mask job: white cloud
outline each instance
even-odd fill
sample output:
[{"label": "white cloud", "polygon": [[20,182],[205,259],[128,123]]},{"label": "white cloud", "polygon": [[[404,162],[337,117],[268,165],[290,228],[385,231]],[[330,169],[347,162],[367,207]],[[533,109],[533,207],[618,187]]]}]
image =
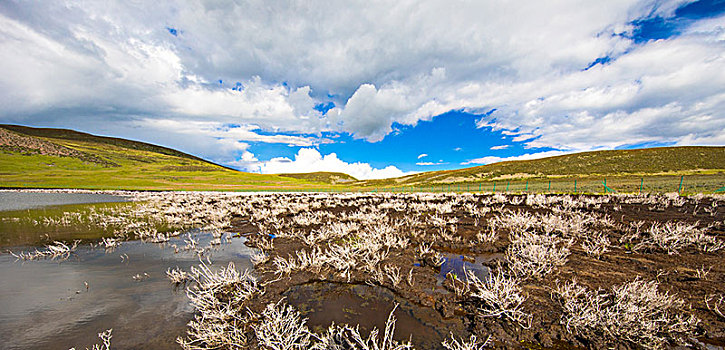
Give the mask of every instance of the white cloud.
[{"label": "white cloud", "polygon": [[422,159],[420,158],[426,157],[429,155],[424,153],[419,155],[418,155],[417,159]]},{"label": "white cloud", "polygon": [[91,125],[90,127],[99,130],[101,135],[115,135],[141,141],[155,140],[159,144],[208,159],[214,162],[230,166],[239,169],[246,169],[250,163],[255,163],[257,159],[250,159],[255,156],[248,151],[251,144],[260,142],[298,147],[308,147],[331,142],[324,138],[276,134],[260,134],[258,127],[245,125],[232,125],[208,121],[139,118],[134,120],[123,122],[118,122],[111,125]]},{"label": "white cloud", "polygon": [[249,167],[263,173],[267,174],[288,173],[302,173],[323,171],[330,172],[339,172],[347,174],[361,180],[368,179],[377,179],[397,177],[411,174],[402,171],[394,166],[390,166],[380,169],[373,168],[370,164],[359,162],[349,163],[339,159],[335,153],[322,156],[316,149],[310,148],[301,148],[295,156],[294,160],[284,157],[274,158],[268,161],[257,163]]},{"label": "white cloud", "polygon": [[248,151],[244,151],[240,157],[236,160],[224,163],[224,164],[233,168],[246,170],[250,168],[255,168],[259,163],[259,161],[254,154]]},{"label": "white cloud", "polygon": [[[697,36],[653,42],[638,48],[608,65],[568,74],[558,79],[501,87],[510,91],[498,97],[508,100],[501,105],[508,105],[488,118],[483,118],[479,124],[506,130],[518,130],[516,141],[525,141],[529,147],[550,147],[564,149],[586,149],[597,146],[611,148],[624,145],[651,142],[679,142],[693,133],[703,139],[717,138],[725,128],[725,116],[722,111],[725,106],[725,42]],[[529,90],[535,85],[540,91]]]},{"label": "white cloud", "polygon": [[419,166],[427,166],[440,165],[445,164],[447,163],[441,162],[419,162],[415,164]]},{"label": "white cloud", "polygon": [[489,149],[492,150],[501,150],[506,149],[510,147],[510,145],[500,145],[496,146],[493,146]]},{"label": "white cloud", "polygon": [[573,152],[555,151],[545,151],[545,152],[525,154],[518,156],[506,157],[488,156],[480,158],[474,159],[461,163],[461,165],[470,165],[472,164],[483,165],[501,162],[506,161],[511,161],[526,160],[537,159],[556,156],[568,154]]},{"label": "white cloud", "polygon": [[166,119],[143,119],[136,122],[141,126],[150,128],[166,130],[168,132],[182,134],[201,134],[220,139],[239,141],[259,142],[285,144],[292,146],[312,146],[321,143],[329,142],[328,140],[315,138],[280,134],[266,135],[256,133],[257,127],[246,125],[242,126],[238,125],[227,125],[215,122],[207,122],[185,121]]},{"label": "white cloud", "polygon": [[[648,16],[668,16],[688,0],[615,0],[595,2],[585,0],[527,1],[470,1],[451,6],[448,1],[378,3],[360,2],[208,2],[192,0],[179,4],[164,2],[84,1],[0,2],[0,121],[106,130],[102,125],[123,120],[132,125],[139,119],[160,121],[148,124],[150,141],[165,141],[163,121],[174,120],[205,130],[203,125],[239,125],[239,130],[220,136],[242,142],[278,142],[308,146],[315,141],[283,137],[266,137],[271,133],[319,134],[324,131],[350,132],[354,137],[378,142],[392,131],[392,124],[412,125],[453,109],[479,113],[497,110],[479,123],[510,135],[527,146],[577,150],[651,142],[722,144],[725,115],[725,16],[699,21],[674,38],[635,45],[625,34],[633,31],[630,21]],[[323,116],[314,105],[332,99],[337,106]],[[582,70],[598,57],[613,57],[611,63]],[[186,148],[213,153],[212,147],[193,145],[189,136]],[[227,158],[241,151],[242,145],[227,146]],[[178,35],[170,35],[166,27],[178,29]],[[243,88],[231,90],[239,82]]]}]

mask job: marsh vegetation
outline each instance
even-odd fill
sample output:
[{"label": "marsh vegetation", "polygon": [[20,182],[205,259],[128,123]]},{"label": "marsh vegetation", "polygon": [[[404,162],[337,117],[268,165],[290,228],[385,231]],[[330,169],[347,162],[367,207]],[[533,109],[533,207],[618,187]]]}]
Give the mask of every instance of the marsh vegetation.
[{"label": "marsh vegetation", "polygon": [[[633,348],[703,347],[723,340],[725,329],[723,298],[725,294],[725,231],[724,196],[634,195],[581,196],[559,195],[337,193],[333,194],[131,193],[133,205],[59,213],[42,219],[17,219],[31,225],[54,227],[75,224],[104,231],[103,238],[73,247],[73,241],[44,242],[45,247],[14,249],[3,258],[19,260],[15,264],[71,263],[78,249],[92,248],[99,252],[118,255],[119,264],[127,259],[120,250],[130,245],[162,247],[169,258],[161,261],[157,273],[137,272],[127,278],[141,286],[148,280],[166,279],[167,291],[184,292],[190,306],[186,331],[178,330],[176,347],[189,349],[443,349],[516,348],[536,347]],[[123,338],[130,335],[111,323],[98,328],[93,334],[113,328],[113,348],[123,348]],[[57,243],[70,249],[51,261]]]}]

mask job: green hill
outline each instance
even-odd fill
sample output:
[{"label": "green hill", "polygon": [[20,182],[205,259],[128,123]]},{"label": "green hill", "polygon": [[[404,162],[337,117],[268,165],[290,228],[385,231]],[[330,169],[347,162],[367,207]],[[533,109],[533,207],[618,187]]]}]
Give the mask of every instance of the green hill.
[{"label": "green hill", "polygon": [[278,174],[279,176],[293,178],[298,179],[302,179],[316,182],[334,184],[348,184],[353,183],[359,181],[354,177],[344,173],[334,172],[313,172],[311,173],[296,173]]},{"label": "green hill", "polygon": [[725,147],[709,147],[693,146],[691,147],[664,147],[628,150],[617,150],[586,152],[532,160],[508,161],[455,170],[425,172],[393,179],[371,180],[359,183],[360,185],[380,187],[389,186],[440,186],[499,182],[510,183],[528,187],[527,182],[548,183],[548,181],[567,182],[569,178],[578,178],[589,179],[601,187],[601,180],[614,177],[619,179],[632,178],[630,186],[638,187],[641,177],[668,177],[670,182],[678,180],[681,175],[698,176],[708,183],[708,188],[715,186],[713,190],[721,187],[725,173]]},{"label": "green hill", "polygon": [[712,192],[722,187],[725,176],[725,147],[673,147],[587,152],[533,160],[503,162],[455,170],[427,172],[391,179],[361,181],[344,173],[322,172],[268,175],[240,172],[176,150],[146,143],[116,138],[96,136],[71,130],[40,128],[0,124],[0,187],[13,188],[75,188],[98,189],[175,190],[285,190],[401,188],[424,189],[471,189],[492,190],[495,183],[514,191],[536,191],[555,190],[600,191],[604,180],[609,179],[611,187],[620,190],[635,191],[642,187],[645,178],[650,190],[669,191],[677,190],[682,175],[687,175],[686,189],[692,192]]},{"label": "green hill", "polygon": [[0,125],[0,187],[13,188],[70,188],[103,189],[170,190],[255,190],[295,188],[316,188],[322,186],[329,188],[329,184],[311,179],[287,177],[240,172],[173,149],[145,143],[116,138],[96,136],[71,130],[26,127],[11,125]]}]

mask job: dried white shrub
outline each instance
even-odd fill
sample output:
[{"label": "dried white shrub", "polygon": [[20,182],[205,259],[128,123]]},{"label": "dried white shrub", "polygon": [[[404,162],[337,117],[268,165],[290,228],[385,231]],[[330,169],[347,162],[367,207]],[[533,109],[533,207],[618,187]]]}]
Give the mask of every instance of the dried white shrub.
[{"label": "dried white shrub", "polygon": [[217,271],[213,271],[206,265],[202,263],[198,268],[192,267],[190,277],[197,284],[187,289],[187,296],[198,314],[188,323],[187,338],[177,338],[177,342],[186,350],[199,350],[224,348],[229,349],[240,349],[245,348],[247,339],[244,333],[244,328],[248,321],[241,311],[244,303],[255,295],[263,292],[260,288],[255,277],[247,270],[239,272],[231,261],[228,266]]},{"label": "dried white shrub", "polygon": [[683,222],[668,222],[663,224],[655,223],[645,232],[639,232],[636,237],[631,237],[630,240],[635,240],[639,238],[640,242],[634,246],[633,250],[660,249],[665,251],[669,254],[676,254],[683,249],[690,247],[694,247],[705,252],[715,252],[725,248],[725,241],[706,234],[704,229],[698,228],[698,223],[690,224]]},{"label": "dried white shrub", "polygon": [[482,281],[471,271],[467,271],[470,294],[478,303],[477,309],[482,317],[488,317],[507,318],[518,323],[525,328],[530,328],[531,315],[523,311],[523,304],[526,299],[520,286],[520,280],[515,278],[505,276],[500,270],[495,274],[491,274],[488,281]]},{"label": "dried white shrub", "polygon": [[611,244],[605,233],[600,232],[596,232],[582,238],[581,246],[584,251],[587,255],[599,258],[608,251]]},{"label": "dried white shrub", "polygon": [[259,344],[263,349],[278,350],[305,350],[310,348],[312,334],[305,324],[306,320],[301,317],[300,313],[291,306],[284,304],[281,300],[276,303],[268,305],[261,314],[261,322],[252,327]]},{"label": "dried white shrub", "polygon": [[172,281],[170,282],[177,284],[181,284],[186,283],[189,279],[189,274],[184,271],[178,267],[174,267],[176,268],[171,268],[167,269],[166,273],[167,277]]},{"label": "dried white shrub", "polygon": [[[111,345],[112,331],[114,329],[109,329],[103,332],[99,333],[98,332],[98,336],[101,340],[102,344],[94,344],[90,349],[86,347],[86,350],[110,350]],[[68,349],[71,350],[75,350],[75,347]]]},{"label": "dried white shrub", "polygon": [[359,333],[359,327],[353,327],[346,325],[331,325],[326,332],[321,335],[317,336],[317,343],[313,345],[310,349],[319,350],[346,350],[350,349],[361,350],[410,350],[414,349],[410,342],[399,342],[393,339],[395,328],[396,320],[394,316],[394,312],[399,305],[395,304],[386,321],[382,339],[378,340],[379,331],[374,327],[366,339]]},{"label": "dried white shrub", "polygon": [[716,315],[725,320],[725,311],[721,310],[721,308],[725,309],[725,295],[720,295],[718,299],[718,297],[714,295],[710,295],[705,298],[705,302],[708,309]]},{"label": "dried white shrub", "polygon": [[505,252],[508,269],[516,276],[523,278],[533,277],[540,278],[550,273],[558,266],[564,265],[570,252],[568,246],[572,243],[552,234],[539,234],[524,231],[522,232],[512,232],[511,237],[511,243]]},{"label": "dried white shrub", "polygon": [[658,284],[655,280],[647,282],[638,278],[632,281],[613,287],[611,293],[603,290],[592,291],[572,281],[558,286],[556,291],[564,310],[562,321],[570,332],[589,337],[604,337],[614,340],[625,340],[643,347],[656,349],[665,347],[670,343],[686,344],[688,338],[692,336],[699,321],[692,315],[687,315],[684,309],[684,302],[676,297],[658,291]]},{"label": "dried white shrub", "polygon": [[449,350],[483,350],[488,344],[491,338],[490,335],[484,342],[480,342],[475,335],[471,335],[468,341],[461,339],[459,343],[451,333],[451,337],[450,341],[447,339],[443,341],[441,345],[445,348]]}]

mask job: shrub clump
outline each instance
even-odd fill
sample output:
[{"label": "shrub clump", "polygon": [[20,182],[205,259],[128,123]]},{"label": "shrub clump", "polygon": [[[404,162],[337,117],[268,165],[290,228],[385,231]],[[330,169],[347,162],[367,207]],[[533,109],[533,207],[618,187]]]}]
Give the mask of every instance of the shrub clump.
[{"label": "shrub clump", "polygon": [[668,222],[663,224],[655,223],[645,232],[638,232],[632,235],[630,239],[638,239],[641,241],[634,246],[634,250],[661,250],[665,251],[669,254],[676,254],[684,249],[692,247],[704,252],[716,252],[725,248],[725,242],[713,236],[707,235],[704,229],[698,227],[698,223],[690,224],[683,222]]},{"label": "shrub clump", "polygon": [[567,330],[591,339],[600,338],[615,340],[624,340],[646,348],[660,349],[671,343],[684,344],[694,332],[700,320],[684,311],[684,302],[674,296],[657,291],[659,284],[655,281],[644,281],[638,278],[634,280],[612,288],[611,292],[600,290],[590,290],[574,281],[558,286],[556,291],[564,310],[562,321]]},{"label": "shrub clump", "polygon": [[523,278],[533,277],[540,278],[550,273],[557,267],[565,264],[570,253],[568,248],[572,242],[563,239],[553,234],[549,233],[539,234],[525,231],[511,234],[511,243],[506,252],[506,258],[509,268],[513,275]]}]

